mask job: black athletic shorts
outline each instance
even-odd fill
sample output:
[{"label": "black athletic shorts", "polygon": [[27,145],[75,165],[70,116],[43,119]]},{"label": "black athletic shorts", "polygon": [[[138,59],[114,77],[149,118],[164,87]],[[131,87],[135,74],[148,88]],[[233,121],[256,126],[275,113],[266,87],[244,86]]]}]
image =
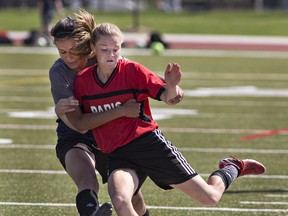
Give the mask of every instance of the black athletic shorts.
[{"label": "black athletic shorts", "polygon": [[56,153],[57,157],[64,168],[66,170],[65,160],[65,156],[70,149],[75,148],[79,148],[74,145],[81,143],[85,144],[91,153],[94,154],[96,162],[96,169],[100,174],[102,178],[102,183],[106,183],[108,179],[108,158],[106,154],[102,153],[98,147],[95,142],[90,142],[92,141],[81,137],[74,136],[76,137],[71,137],[63,139],[58,139],[56,147]]},{"label": "black athletic shorts", "polygon": [[147,175],[151,180],[162,189],[172,189],[171,184],[177,184],[182,183],[197,175],[193,168],[189,164],[179,151],[168,139],[167,141],[159,129],[147,133],[124,146],[117,149],[109,155],[109,173],[112,173],[114,170],[124,168],[130,168],[135,170],[139,176],[139,188],[143,183]]}]

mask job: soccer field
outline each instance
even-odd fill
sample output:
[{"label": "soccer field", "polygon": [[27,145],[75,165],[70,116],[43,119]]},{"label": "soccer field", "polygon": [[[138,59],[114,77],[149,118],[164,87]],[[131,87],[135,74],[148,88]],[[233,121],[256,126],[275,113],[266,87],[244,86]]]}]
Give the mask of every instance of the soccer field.
[{"label": "soccer field", "polygon": [[[148,52],[142,51],[124,50],[125,57],[142,63],[155,72],[163,75],[167,62],[177,62],[182,66],[183,78],[180,84],[186,95],[179,105],[169,107],[162,102],[152,101],[151,104],[154,116],[164,134],[174,145],[178,147],[195,170],[205,179],[216,169],[220,159],[233,155],[242,158],[253,158],[263,163],[267,170],[263,176],[243,177],[236,180],[226,192],[218,205],[210,208],[201,206],[177,190],[162,191],[148,179],[142,189],[146,203],[149,207],[151,216],[207,216],[288,215],[288,150],[287,145],[288,125],[288,52],[211,51],[183,50],[169,50],[161,56],[151,56]],[[57,161],[54,148],[56,141],[56,125],[48,75],[49,68],[59,56],[54,48],[34,48],[0,47],[0,216],[13,216],[17,215],[34,216],[68,216],[77,215],[75,204],[76,187]],[[109,201],[106,185],[101,185],[99,196],[101,202]]]}]

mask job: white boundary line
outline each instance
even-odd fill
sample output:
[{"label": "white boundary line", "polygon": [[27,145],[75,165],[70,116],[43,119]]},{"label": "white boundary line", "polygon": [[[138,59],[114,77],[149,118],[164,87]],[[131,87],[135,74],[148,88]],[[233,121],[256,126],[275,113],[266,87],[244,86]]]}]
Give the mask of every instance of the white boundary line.
[{"label": "white boundary line", "polygon": [[75,204],[63,203],[35,203],[19,202],[0,202],[0,205],[11,205],[16,206],[14,205],[21,206],[50,206],[61,207],[65,207],[69,206],[68,207],[72,206],[75,207]]},{"label": "white boundary line", "polygon": [[288,202],[258,202],[252,201],[254,202],[250,201],[240,201],[241,204],[245,204],[260,205],[288,205]]},{"label": "white boundary line", "polygon": [[238,212],[288,212],[288,210],[286,209],[254,209],[236,208],[221,208],[203,207],[179,207],[161,206],[149,206],[147,207],[151,209],[155,209],[180,210],[190,210],[209,211],[213,211]]},{"label": "white boundary line", "polygon": [[[236,208],[220,208],[200,207],[181,207],[163,206],[148,206],[148,209],[158,209],[175,210],[179,210],[196,211],[194,210],[201,211],[216,211],[235,212],[288,212],[288,210],[286,209],[262,209],[264,208],[258,209]],[[16,206],[14,205],[21,206],[43,206],[62,207],[75,207],[75,203],[38,203],[18,202],[0,202],[0,205],[11,205]]]},{"label": "white boundary line", "polygon": [[[166,132],[175,132],[180,133],[178,132],[187,133],[213,133],[220,134],[224,133],[229,134],[235,134],[250,133],[252,134],[265,132],[268,130],[258,129],[227,129],[207,128],[167,128],[163,127],[162,126],[161,131]],[[46,129],[51,129],[55,130],[57,126],[55,125],[36,125],[18,124],[0,124],[0,129],[37,129],[41,130]]]},{"label": "white boundary line", "polygon": [[55,145],[41,145],[25,144],[0,144],[0,148],[13,149],[49,149],[47,150],[55,149]]},{"label": "white boundary line", "polygon": [[[215,50],[179,49],[168,49],[161,54],[164,56],[183,56],[212,57],[227,57],[232,58],[237,57],[237,58],[241,57],[246,58],[267,58],[284,59],[288,58],[288,53],[281,51],[263,51],[231,50]],[[0,54],[23,54],[27,55],[28,54],[49,54],[58,55],[58,50],[54,47],[46,48],[36,47],[0,47]],[[151,49],[135,49],[131,48],[127,49],[123,48],[122,52],[124,56],[136,55],[139,56],[151,56]]]},{"label": "white boundary line", "polygon": [[[278,150],[272,149],[243,149],[225,148],[177,148],[181,151],[186,152],[200,152],[211,153],[220,152],[239,153],[247,153],[266,154],[288,154],[288,150],[284,149],[276,149]],[[0,149],[27,149],[40,149],[53,150],[55,149],[55,145],[46,145],[20,144],[1,144],[0,142]]]},{"label": "white boundary line", "polygon": [[0,173],[10,173],[27,174],[57,174],[55,175],[61,174],[59,175],[68,174],[63,170],[64,171],[60,170],[25,170],[17,169],[19,170],[15,169],[0,169]]},{"label": "white boundary line", "polygon": [[267,197],[280,198],[284,198],[288,197],[288,195],[284,195],[280,194],[282,195],[278,194],[268,194],[263,196]]},{"label": "white boundary line", "polygon": [[[15,169],[0,169],[0,173],[8,173],[25,174],[40,174],[57,175],[63,175],[67,173],[63,170],[64,171],[58,170],[33,170]],[[241,178],[251,178],[268,179],[288,179],[288,176],[282,175],[258,175],[254,176],[250,175],[252,176],[245,176]],[[199,173],[200,176],[204,177],[208,177],[211,175],[209,174],[205,174]],[[98,174],[97,171],[96,173]]]}]

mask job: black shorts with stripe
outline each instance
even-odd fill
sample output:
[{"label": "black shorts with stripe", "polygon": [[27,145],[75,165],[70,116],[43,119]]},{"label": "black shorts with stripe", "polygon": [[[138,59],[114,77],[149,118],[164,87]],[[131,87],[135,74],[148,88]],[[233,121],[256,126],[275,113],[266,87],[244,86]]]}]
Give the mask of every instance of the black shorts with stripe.
[{"label": "black shorts with stripe", "polygon": [[75,148],[79,148],[75,145],[77,145],[80,143],[85,144],[90,153],[91,153],[95,156],[96,170],[98,171],[102,178],[102,183],[106,183],[108,179],[108,156],[100,151],[100,150],[96,144],[96,143],[88,139],[86,139],[80,136],[79,137],[75,136],[72,136],[64,139],[58,139],[56,147],[56,153],[57,157],[64,168],[66,170],[65,160],[65,156],[70,149]]},{"label": "black shorts with stripe", "polygon": [[161,131],[158,129],[147,133],[124,146],[117,149],[109,155],[109,173],[112,173],[114,170],[124,168],[130,168],[135,170],[139,177],[139,188],[144,183],[145,176],[149,176],[152,181],[161,188],[166,190],[173,188],[169,185],[182,183],[197,175],[197,173],[189,164],[177,148],[169,141],[164,137]]}]

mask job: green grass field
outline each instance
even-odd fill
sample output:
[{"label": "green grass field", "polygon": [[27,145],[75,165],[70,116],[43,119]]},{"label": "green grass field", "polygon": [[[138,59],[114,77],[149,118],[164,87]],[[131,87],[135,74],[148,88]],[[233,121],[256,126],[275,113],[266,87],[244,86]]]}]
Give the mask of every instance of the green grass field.
[{"label": "green grass field", "polygon": [[[284,132],[287,127],[288,113],[288,93],[287,82],[288,56],[279,58],[271,52],[264,58],[257,55],[251,57],[226,55],[208,57],[204,55],[189,56],[183,50],[183,56],[178,57],[164,56],[126,56],[131,59],[142,63],[161,75],[168,62],[177,62],[181,64],[183,75],[181,85],[185,92],[185,99],[176,107],[168,107],[162,103],[153,101],[151,104],[156,118],[161,118],[158,122],[165,135],[179,148],[190,163],[205,179],[216,169],[219,160],[232,154],[242,158],[253,158],[265,163],[267,170],[265,175],[253,178],[244,177],[237,180],[224,195],[220,203],[212,208],[204,208],[176,190],[163,191],[158,188],[148,179],[143,187],[143,194],[153,216],[185,216],[189,215],[206,216],[287,215],[288,201],[287,136]],[[12,216],[16,215],[35,216],[41,215],[65,216],[78,215],[74,205],[76,189],[73,182],[63,170],[56,158],[54,149],[56,141],[56,126],[52,99],[50,95],[48,72],[49,67],[59,55],[45,53],[29,48],[19,48],[12,52],[9,48],[0,47],[0,142],[0,216]],[[101,185],[99,197],[101,202],[109,201],[106,185]],[[266,131],[271,132],[270,136],[265,136],[247,140],[240,140],[245,136],[262,133]]]},{"label": "green grass field", "polygon": [[[288,78],[288,56],[286,52],[278,53],[268,52],[263,55],[255,53],[239,52],[226,51],[219,54],[207,51],[207,52],[188,54],[182,50],[183,56],[157,56],[137,55],[125,55],[130,59],[142,63],[157,73],[162,75],[167,62],[176,62],[181,65],[183,76],[181,86],[185,92],[185,99],[175,107],[169,107],[163,103],[152,101],[153,113],[166,137],[176,145],[191,164],[205,179],[216,169],[219,160],[230,155],[235,155],[242,158],[254,158],[265,164],[268,171],[263,176],[238,178],[224,195],[220,203],[212,208],[205,208],[200,206],[185,195],[175,190],[169,191],[160,190],[148,179],[142,189],[146,202],[150,209],[151,216],[231,216],[257,215],[262,216],[288,215],[288,167],[287,150],[288,90],[287,86]],[[13,216],[17,215],[32,216],[77,216],[75,204],[76,187],[57,161],[54,148],[56,143],[56,125],[48,75],[49,68],[58,57],[56,52],[49,53],[47,48],[36,48],[24,47],[15,49],[0,46],[0,216]],[[259,13],[248,11],[215,11],[191,13],[167,14],[154,11],[147,13],[141,13],[141,26],[167,33],[226,34],[287,36],[287,13],[283,11],[266,11]],[[0,9],[0,30],[26,31],[39,26],[37,10],[8,10]],[[95,12],[97,22],[110,21],[124,29],[132,24],[131,13],[105,13]],[[101,185],[99,197],[101,202],[109,201],[106,185]],[[244,140],[240,138],[257,134],[261,136]]]}]

